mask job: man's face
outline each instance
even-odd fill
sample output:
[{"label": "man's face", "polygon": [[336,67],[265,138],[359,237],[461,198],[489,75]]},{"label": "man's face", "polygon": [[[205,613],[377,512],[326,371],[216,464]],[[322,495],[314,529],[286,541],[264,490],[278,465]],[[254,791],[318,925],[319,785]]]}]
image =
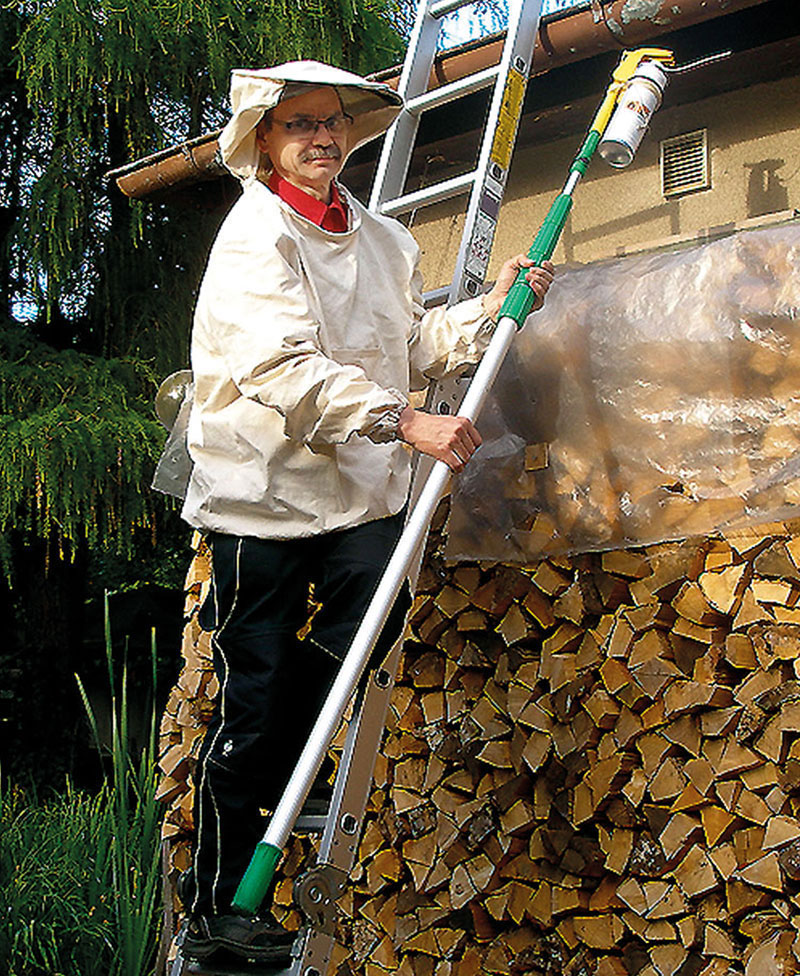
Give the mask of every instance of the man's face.
[{"label": "man's face", "polygon": [[341,172],[348,150],[349,131],[333,136],[324,125],[319,125],[313,134],[302,134],[286,129],[284,124],[302,118],[321,120],[340,115],[342,108],[338,94],[333,88],[319,88],[279,103],[272,112],[272,123],[269,127],[264,121],[259,124],[256,137],[259,149],[268,155],[275,171],[286,180],[327,202],[329,198],[331,181]]}]

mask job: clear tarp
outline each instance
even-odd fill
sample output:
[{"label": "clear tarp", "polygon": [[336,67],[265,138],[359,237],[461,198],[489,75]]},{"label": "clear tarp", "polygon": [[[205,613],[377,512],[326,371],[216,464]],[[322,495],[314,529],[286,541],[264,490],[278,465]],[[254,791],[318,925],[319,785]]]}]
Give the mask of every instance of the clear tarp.
[{"label": "clear tarp", "polygon": [[533,315],[517,338],[478,423],[485,443],[454,484],[447,553],[448,558],[528,562],[547,555],[635,546],[800,517],[800,223],[787,223],[680,250],[627,257],[561,271],[542,311]]}]

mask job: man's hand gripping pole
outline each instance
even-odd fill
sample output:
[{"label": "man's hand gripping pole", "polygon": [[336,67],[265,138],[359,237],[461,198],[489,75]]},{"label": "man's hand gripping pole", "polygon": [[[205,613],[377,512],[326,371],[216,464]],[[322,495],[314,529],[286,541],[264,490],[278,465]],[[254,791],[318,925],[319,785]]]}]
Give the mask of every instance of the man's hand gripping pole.
[{"label": "man's hand gripping pole", "polygon": [[[436,461],[385,570],[283,795],[240,883],[233,902],[234,909],[245,914],[256,914],[271,884],[284,848],[321,765],[330,743],[340,724],[387,616],[401,587],[450,476],[450,470],[444,462]],[[604,99],[581,148],[572,164],[564,187],[553,203],[528,253],[536,266],[551,258],[571,209],[573,192],[586,170],[625,86],[643,60],[654,60],[672,64],[672,53],[661,49],[641,49],[623,54]],[[497,327],[459,409],[459,414],[475,422],[516,333],[532,310],[536,296],[525,280],[528,267],[520,271],[501,308]]]}]

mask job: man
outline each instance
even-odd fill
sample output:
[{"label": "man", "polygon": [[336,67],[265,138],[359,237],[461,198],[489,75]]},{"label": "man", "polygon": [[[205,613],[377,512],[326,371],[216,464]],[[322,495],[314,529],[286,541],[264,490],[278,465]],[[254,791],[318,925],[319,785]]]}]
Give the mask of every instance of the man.
[{"label": "man", "polygon": [[[198,833],[184,954],[202,959],[221,949],[264,962],[284,957],[292,937],[276,925],[232,915],[231,899],[263,830],[258,809],[276,804],[402,527],[410,477],[408,445],[461,471],[482,440],[467,418],[430,415],[411,407],[407,394],[466,362],[477,361],[491,334],[494,319],[519,268],[532,264],[522,255],[505,264],[494,287],[484,297],[423,314],[416,242],[401,224],[368,211],[335,181],[352,149],[385,131],[402,105],[395,91],[316,62],[297,62],[261,71],[234,71],[231,92],[234,115],[219,139],[224,162],[243,183],[243,193],[220,228],[199,294],[192,343],[195,396],[187,439],[194,464],[183,512],[188,523],[206,532],[212,549],[213,581],[200,621],[210,631],[221,695],[198,762],[195,816]],[[400,634],[407,602],[398,601],[377,644],[377,661]],[[539,306],[552,280],[552,265],[528,272]],[[310,582],[320,607],[304,640],[296,636],[306,621]]]}]

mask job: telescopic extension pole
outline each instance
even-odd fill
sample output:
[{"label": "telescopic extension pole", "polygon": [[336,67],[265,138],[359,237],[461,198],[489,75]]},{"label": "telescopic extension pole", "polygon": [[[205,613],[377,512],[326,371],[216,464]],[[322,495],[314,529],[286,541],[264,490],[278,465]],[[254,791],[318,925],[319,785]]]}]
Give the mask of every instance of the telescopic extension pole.
[{"label": "telescopic extension pole", "polygon": [[[433,466],[358,629],[282,797],[240,883],[233,902],[235,911],[256,914],[269,888],[280,857],[333,738],[341,722],[387,616],[399,592],[450,476],[448,464],[438,460]],[[564,188],[553,203],[528,253],[536,266],[551,258],[571,208],[573,193],[585,171],[610,120],[621,94],[643,60],[672,63],[672,53],[661,49],[643,49],[624,53],[580,151],[572,163]],[[503,304],[493,337],[469,386],[458,414],[475,422],[516,333],[531,312],[536,296],[525,280],[528,269],[521,269]]]}]

